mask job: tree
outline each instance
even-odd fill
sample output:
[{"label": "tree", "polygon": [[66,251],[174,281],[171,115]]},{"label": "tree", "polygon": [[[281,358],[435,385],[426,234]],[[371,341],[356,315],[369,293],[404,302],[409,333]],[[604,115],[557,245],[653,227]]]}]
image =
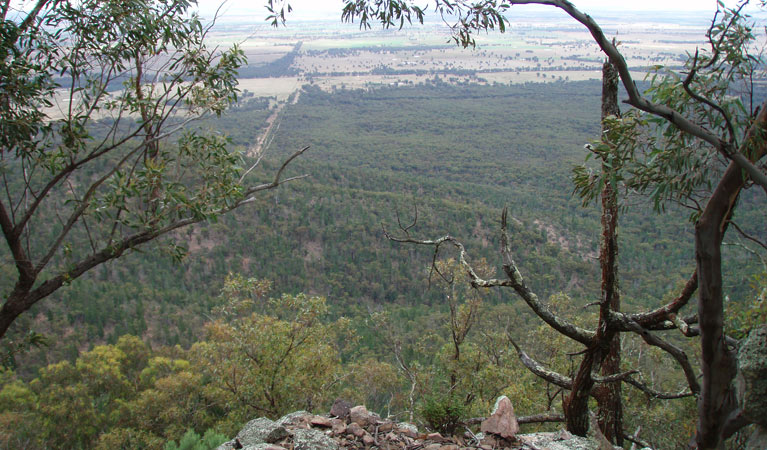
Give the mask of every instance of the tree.
[{"label": "tree", "polygon": [[285,167],[307,149],[296,152],[282,164],[270,182],[252,183],[250,177],[258,162],[247,169],[243,156],[227,149],[227,139],[211,130],[194,129],[193,121],[212,114],[219,115],[237,98],[237,69],[246,61],[243,52],[236,46],[224,51],[208,48],[204,40],[212,25],[204,25],[188,0],[38,0],[29,12],[17,12],[8,0],[0,3],[0,168],[3,196],[0,202],[0,225],[6,245],[3,256],[15,266],[16,277],[0,308],[0,338],[4,337],[15,319],[35,304],[97,266],[188,225],[214,218],[251,201],[255,194],[300,177],[282,178]]},{"label": "tree", "polygon": [[212,388],[218,392],[229,410],[228,417],[234,428],[256,414],[276,418],[298,407],[309,410],[315,406],[329,400],[331,394],[329,388],[337,383],[340,359],[336,344],[341,340],[349,338],[349,322],[342,318],[328,325],[320,321],[327,312],[325,297],[310,297],[304,294],[292,295],[284,294],[278,298],[268,299],[264,297],[268,285],[261,281],[231,275],[226,281],[224,291],[224,305],[217,310],[218,318],[206,325],[207,340],[195,344],[190,351],[194,361],[204,368],[203,374],[212,380]]},{"label": "tree", "polygon": [[[735,405],[733,382],[736,359],[723,331],[723,307],[721,246],[741,192],[753,184],[767,192],[767,176],[762,160],[767,152],[764,134],[767,124],[767,101],[758,107],[733,94],[738,82],[744,82],[748,90],[753,93],[752,77],[763,62],[750,52],[749,44],[754,38],[741,12],[748,0],[731,10],[721,4],[709,30],[707,48],[691,56],[684,74],[664,73],[649,98],[640,93],[616,44],[608,39],[595,21],[566,0],[514,0],[473,2],[462,0],[451,2],[435,0],[432,4],[435,11],[447,20],[453,20],[454,41],[464,46],[474,45],[474,32],[496,29],[504,32],[507,21],[505,14],[516,4],[539,4],[557,7],[587,28],[596,42],[617,70],[628,97],[627,103],[648,116],[663,133],[663,139],[654,143],[643,162],[649,169],[635,177],[626,171],[631,180],[627,184],[650,194],[658,205],[671,198],[697,202],[695,221],[696,272],[675,301],[623,325],[645,335],[645,326],[659,323],[660,318],[673,320],[676,326],[687,333],[691,332],[690,324],[676,317],[676,312],[698,288],[698,316],[702,358],[702,385],[698,394],[699,416],[695,444],[699,448],[719,448],[723,440],[745,424]],[[343,18],[349,21],[360,20],[360,27],[370,27],[371,22],[380,22],[384,27],[401,26],[414,20],[422,23],[425,10],[403,0],[348,0],[343,11]],[[504,250],[508,280],[498,282],[512,287],[522,296],[532,299],[508,253]],[[591,334],[550,317],[545,321],[586,345],[591,339]],[[699,188],[716,185],[704,198],[695,198]],[[447,237],[428,242],[432,245],[457,241]],[[691,167],[694,177],[682,176]],[[688,374],[691,388],[698,383]],[[477,286],[488,286],[483,281],[477,277]],[[726,165],[726,169],[715,169],[717,163]]]}]

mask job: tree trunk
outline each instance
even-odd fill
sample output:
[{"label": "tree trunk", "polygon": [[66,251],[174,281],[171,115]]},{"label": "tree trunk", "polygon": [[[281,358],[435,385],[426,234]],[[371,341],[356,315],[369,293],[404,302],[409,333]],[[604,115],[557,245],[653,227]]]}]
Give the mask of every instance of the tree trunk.
[{"label": "tree trunk", "polygon": [[[617,265],[617,223],[618,211],[617,194],[613,184],[606,180],[601,196],[602,205],[600,259],[602,286],[599,323],[596,335],[586,351],[572,385],[571,393],[563,403],[568,431],[578,435],[585,436],[589,428],[590,420],[588,409],[588,401],[592,392],[598,403],[598,423],[603,435],[612,443],[623,445],[623,425],[621,391],[621,382],[607,383],[596,388],[591,374],[597,367],[604,376],[620,373],[620,341],[619,334],[609,328],[610,311],[620,311],[620,298],[618,290]],[[617,101],[618,81],[617,70],[607,61],[603,67],[602,112],[602,120],[611,115],[616,116],[620,114]],[[603,176],[609,180],[608,171],[614,170],[603,162],[602,168]]]},{"label": "tree trunk", "polygon": [[[606,311],[610,310],[619,312],[621,307],[618,283],[617,255],[618,251],[617,231],[618,206],[616,188],[607,180],[602,191],[602,246],[600,250],[600,261],[602,277],[601,300]],[[595,393],[598,405],[597,419],[602,432],[609,441],[620,446],[623,444],[623,424],[621,392],[621,383],[605,383]],[[602,120],[609,116],[620,116],[618,104],[618,74],[611,62],[605,62],[603,66],[602,109]],[[600,373],[605,376],[619,373],[621,361],[620,338],[619,334],[614,334],[607,345],[607,349]],[[612,169],[603,163],[602,168],[603,174]],[[607,316],[600,319],[606,324]],[[606,131],[603,126],[602,133]]]},{"label": "tree trunk", "polygon": [[594,385],[594,381],[591,375],[598,351],[593,344],[585,353],[573,382],[570,394],[563,401],[563,408],[567,430],[572,433],[581,436],[586,436],[589,429],[590,420],[589,416],[588,403],[591,392]]},{"label": "tree trunk", "polygon": [[[702,389],[698,402],[698,422],[694,445],[699,449],[720,449],[724,447],[723,431],[729,416],[736,406],[735,392],[733,382],[736,371],[736,359],[733,351],[728,348],[724,339],[723,322],[724,318],[721,264],[721,244],[739,195],[748,178],[735,162],[731,162],[708,202],[695,227],[696,264],[699,281],[698,309],[701,340]],[[767,108],[763,105],[762,109],[748,133],[741,151],[752,162],[759,161],[767,152],[764,135],[767,124]]]},{"label": "tree trunk", "polygon": [[699,279],[698,309],[701,333],[702,389],[698,404],[699,415],[696,443],[698,449],[723,449],[723,429],[727,418],[736,406],[735,394],[733,382],[736,371],[736,358],[724,340],[723,321],[724,316],[721,265],[721,244],[732,209],[743,186],[743,178],[740,168],[731,163],[697,223],[695,229],[696,262]]}]

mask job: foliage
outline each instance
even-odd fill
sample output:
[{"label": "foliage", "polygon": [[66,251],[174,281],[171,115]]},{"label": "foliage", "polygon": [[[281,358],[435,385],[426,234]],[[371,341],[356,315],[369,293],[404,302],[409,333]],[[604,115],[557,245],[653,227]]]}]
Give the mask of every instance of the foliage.
[{"label": "foliage", "polygon": [[27,351],[32,348],[48,347],[50,341],[43,335],[32,330],[30,330],[20,338],[6,339],[2,342],[2,350],[0,350],[0,366],[6,369],[15,369],[17,365],[15,359],[16,355]]},{"label": "foliage", "polygon": [[[12,261],[15,270],[13,287],[7,285],[0,317],[1,337],[20,314],[88,271],[180,227],[216,217],[244,203],[253,193],[280,185],[279,175],[273,182],[254,186],[246,179],[241,155],[229,148],[227,138],[215,132],[194,129],[192,122],[208,115],[221,115],[237,98],[237,70],[246,60],[237,45],[221,51],[204,43],[208,30],[186,0],[74,1],[41,0],[30,12],[13,12],[9,2],[4,3],[0,25],[0,55],[2,59],[0,168],[5,196],[0,205],[0,221],[6,245],[2,250],[3,260]],[[184,253],[177,245],[171,248],[177,257]]]},{"label": "foliage", "polygon": [[[740,13],[745,2],[736,8],[720,8],[707,34],[708,45],[689,55],[680,71],[664,66],[653,66],[647,78],[650,83],[646,93],[652,102],[669,107],[715,134],[726,136],[734,149],[739,147],[754,119],[759,105],[755,103],[755,81],[763,74],[765,59],[756,47],[758,43],[749,16]],[[650,198],[656,211],[664,211],[669,201],[677,202],[695,211],[689,218],[694,222],[701,212],[716,180],[728,162],[712,146],[659,116],[631,109],[621,117],[608,117],[604,126],[607,131],[590,149],[613,169],[610,174],[614,181],[620,182],[625,193],[623,201],[630,201],[629,193],[645,194]],[[595,199],[605,181],[584,165],[575,168],[575,192],[586,202]]]},{"label": "foliage", "polygon": [[452,393],[444,394],[435,393],[426,397],[421,408],[421,414],[430,428],[446,436],[454,434],[457,428],[465,418],[465,412],[466,408],[462,400]]},{"label": "foliage", "polygon": [[192,430],[188,430],[177,444],[173,440],[165,445],[164,450],[212,450],[228,440],[224,435],[215,433],[213,430],[207,430],[202,437]]},{"label": "foliage", "polygon": [[[233,296],[224,299],[226,303],[220,308],[221,317],[206,326],[207,340],[194,345],[191,351],[194,359],[204,368],[203,373],[211,378],[211,388],[224,397],[233,417],[242,422],[259,415],[275,418],[297,408],[310,410],[331,400],[329,388],[334,384],[340,362],[337,347],[341,341],[348,338],[348,323],[342,319],[328,325],[320,320],[327,313],[326,300],[322,297],[311,297],[304,294],[292,295],[284,294],[278,298],[256,298]],[[246,284],[234,289],[240,282],[231,276],[227,281],[228,292],[239,291],[253,292],[254,280],[239,280]]]},{"label": "foliage", "polygon": [[752,329],[761,325],[767,323],[767,273],[754,275],[750,284],[753,290],[753,297],[741,302],[731,300],[726,304],[728,321],[727,328],[727,333],[737,339],[742,339],[746,337]]}]

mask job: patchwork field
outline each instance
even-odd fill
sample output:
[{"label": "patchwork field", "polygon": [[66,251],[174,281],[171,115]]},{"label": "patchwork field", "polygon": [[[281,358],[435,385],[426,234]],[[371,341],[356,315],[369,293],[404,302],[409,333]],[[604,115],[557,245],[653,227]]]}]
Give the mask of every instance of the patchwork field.
[{"label": "patchwork field", "polygon": [[[357,25],[328,21],[286,23],[286,27],[274,28],[264,23],[249,23],[244,20],[223,24],[210,36],[217,45],[242,44],[251,67],[266,66],[297,48],[289,76],[273,76],[256,81],[243,79],[242,86],[257,95],[275,96],[284,99],[305,83],[315,84],[326,90],[398,84],[418,84],[435,75],[450,83],[474,82],[507,84],[533,82],[573,81],[599,78],[603,55],[585,29],[568,17],[556,12],[526,13],[515,14],[505,33],[489,33],[476,36],[476,48],[463,49],[451,42],[450,29],[440,21],[428,21],[422,25],[407,26],[400,30],[360,30]],[[637,13],[621,15],[594,15],[607,34],[615,38],[638,79],[642,79],[648,68],[654,65],[679,66],[703,41],[710,18],[700,15],[678,15],[670,19]]]}]

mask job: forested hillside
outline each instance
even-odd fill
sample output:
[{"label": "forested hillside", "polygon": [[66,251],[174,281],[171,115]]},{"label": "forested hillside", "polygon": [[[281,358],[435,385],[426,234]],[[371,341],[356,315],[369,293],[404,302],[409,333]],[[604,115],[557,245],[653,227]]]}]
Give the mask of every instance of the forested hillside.
[{"label": "forested hillside", "polygon": [[[297,103],[283,106],[261,169],[265,174],[294,149],[311,144],[311,148],[289,171],[308,175],[217,221],[178,232],[179,243],[189,251],[180,262],[163,252],[141,251],[102,267],[75,282],[23,319],[27,326],[52,337],[53,346],[25,355],[19,372],[32,376],[41,362],[75,357],[78,351],[100,342],[112,342],[125,333],[146,337],[151,343],[189,345],[201,337],[202,326],[229,272],[273,281],[276,292],[324,294],[334,316],[365,318],[370,312],[394,306],[419,311],[445,309],[443,294],[429,283],[430,250],[388,242],[381,227],[397,232],[397,212],[402,223],[411,223],[417,208],[418,223],[410,232],[427,239],[449,233],[465,241],[471,253],[496,265],[501,208],[509,206],[515,254],[532,287],[545,297],[562,291],[583,305],[598,294],[597,261],[598,216],[595,209],[583,208],[572,195],[571,168],[585,159],[584,145],[598,134],[599,83],[593,82],[554,83],[504,86],[450,85],[437,80],[425,85],[325,92],[306,84]],[[670,211],[658,216],[639,198],[621,219],[621,282],[628,305],[651,306],[691,273],[694,264],[686,211]],[[247,98],[221,118],[198,125],[226,134],[246,155],[262,132],[275,104],[264,99]],[[727,287],[734,302],[751,292],[749,278],[759,270],[757,259],[737,247],[730,253],[735,281]],[[740,211],[743,227],[760,234],[758,213],[745,206]],[[488,302],[497,303],[514,301],[498,293],[488,293]]]},{"label": "forested hillside", "polygon": [[[257,417],[276,418],[299,409],[333,415],[306,419],[340,438],[340,448],[384,448],[381,439],[419,449],[427,440],[464,448],[538,448],[516,433],[552,429],[601,441],[600,448],[761,448],[766,431],[767,273],[764,201],[767,116],[762,27],[765,2],[719,3],[711,19],[694,14],[654,18],[655,13],[594,17],[565,0],[452,1],[345,0],[341,25],[312,20],[286,29],[289,1],[267,0],[267,26],[228,18],[223,4],[206,23],[203,4],[172,0],[39,0],[31,4],[0,3],[0,255],[0,449],[212,449]],[[511,6],[533,3],[557,12],[512,19]],[[298,430],[282,429],[268,442],[299,449]],[[243,448],[237,438],[220,448]],[[601,64],[601,83],[592,79]]]},{"label": "forested hillside", "polygon": [[[583,309],[599,295],[597,254],[598,210],[583,207],[572,194],[571,168],[585,159],[584,145],[598,133],[599,83],[593,82],[485,86],[448,84],[436,79],[425,85],[325,92],[308,84],[286,104],[247,96],[223,117],[197,124],[226,135],[243,154],[246,167],[256,159],[254,144],[275,114],[259,176],[270,177],[286,155],[307,144],[312,148],[289,168],[291,175],[309,174],[216,221],[179,231],[174,237],[186,250],[182,259],[167,240],[100,267],[60,291],[18,321],[17,330],[31,329],[46,336],[47,345],[16,354],[13,374],[6,372],[0,397],[7,423],[5,442],[33,442],[86,447],[131,445],[157,448],[193,429],[200,434],[210,429],[229,436],[254,415],[278,416],[298,407],[325,409],[338,394],[384,413],[415,413],[415,419],[435,430],[445,425],[440,421],[485,414],[500,393],[508,394],[519,412],[531,414],[558,408],[560,391],[530,374],[508,350],[509,330],[536,357],[566,374],[572,371],[572,360],[561,351],[577,352],[577,347],[542,327],[524,304],[507,292],[469,290],[449,250],[440,254],[439,271],[462,282],[450,286],[431,270],[433,250],[386,240],[383,229],[398,233],[418,216],[410,235],[432,239],[448,233],[461,239],[486,277],[498,272],[499,221],[502,207],[509,206],[513,251],[530,285],[556,311],[587,327],[595,312]],[[619,229],[621,285],[627,310],[658,306],[694,268],[687,211],[656,213],[639,197],[624,212]],[[668,433],[649,433],[648,438],[665,446],[681,445],[689,433],[694,404],[690,399],[665,402],[626,392],[627,424],[663,423]],[[671,363],[633,338],[623,342],[627,365],[646,368],[659,388],[678,390],[682,378]],[[754,294],[753,282],[761,269],[758,260],[738,246],[728,252],[728,292],[734,304]],[[760,214],[745,197],[737,222],[747,231],[763,237]],[[262,351],[258,365],[249,364],[249,344]],[[691,342],[668,336],[696,358]],[[227,376],[248,385],[247,391],[233,390]],[[87,406],[73,425],[67,411]],[[13,271],[6,254],[2,271]],[[300,347],[285,346],[302,335]],[[262,391],[269,378],[280,383]]]}]

